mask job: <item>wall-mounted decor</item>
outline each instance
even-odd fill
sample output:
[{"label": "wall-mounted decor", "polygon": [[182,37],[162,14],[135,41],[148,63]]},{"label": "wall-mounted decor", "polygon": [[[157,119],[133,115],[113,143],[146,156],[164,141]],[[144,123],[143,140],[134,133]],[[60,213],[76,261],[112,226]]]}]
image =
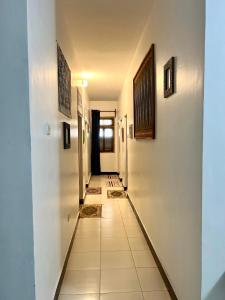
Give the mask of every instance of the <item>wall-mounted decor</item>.
[{"label": "wall-mounted decor", "polygon": [[83,140],[83,144],[85,144],[86,137],[85,130],[82,130],[82,135],[83,139],[81,140]]},{"label": "wall-mounted decor", "polygon": [[133,124],[131,124],[130,126],[129,124],[128,133],[128,137],[131,139],[133,139]]},{"label": "wall-mounted decor", "polygon": [[64,56],[61,49],[60,49],[59,45],[57,45],[57,49],[58,67],[58,107],[60,112],[67,116],[71,118],[71,72]]},{"label": "wall-mounted decor", "polygon": [[124,128],[122,127],[121,129],[122,141],[124,144]]},{"label": "wall-mounted decor", "polygon": [[164,98],[168,98],[169,97],[175,93],[175,59],[173,56],[166,64],[164,67]]},{"label": "wall-mounted decor", "polygon": [[63,122],[63,135],[64,149],[69,149],[71,148],[70,129],[70,124],[69,124],[65,122]]},{"label": "wall-mounted decor", "polygon": [[152,45],[149,51],[143,61],[133,81],[134,108],[134,135],[136,139],[150,138],[155,139],[155,58],[155,54],[154,45]]},{"label": "wall-mounted decor", "polygon": [[82,94],[80,92],[78,88],[77,89],[77,108],[78,112],[82,117],[83,115],[83,111],[82,98]]}]

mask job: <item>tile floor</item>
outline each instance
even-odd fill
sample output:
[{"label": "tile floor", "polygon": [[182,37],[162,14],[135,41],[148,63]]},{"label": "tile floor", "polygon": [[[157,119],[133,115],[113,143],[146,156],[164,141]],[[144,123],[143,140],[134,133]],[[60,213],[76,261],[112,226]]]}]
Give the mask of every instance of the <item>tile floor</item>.
[{"label": "tile floor", "polygon": [[[106,176],[100,176],[96,177],[92,177],[90,187],[102,187],[102,195],[86,195],[85,204],[103,204],[102,212],[103,216],[101,219],[80,219],[73,247],[71,253],[61,290],[59,300],[165,300],[169,300],[170,298],[165,286],[136,219],[127,199],[107,199],[107,192],[110,187],[106,187]],[[110,188],[113,189],[122,189],[120,188]]]}]

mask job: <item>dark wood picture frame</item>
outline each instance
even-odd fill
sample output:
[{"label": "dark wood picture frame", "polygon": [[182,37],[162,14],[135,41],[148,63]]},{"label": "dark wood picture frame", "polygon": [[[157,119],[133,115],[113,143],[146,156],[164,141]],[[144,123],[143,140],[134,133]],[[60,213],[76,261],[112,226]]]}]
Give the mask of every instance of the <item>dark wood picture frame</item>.
[{"label": "dark wood picture frame", "polygon": [[124,128],[123,126],[121,131],[122,137],[122,143],[124,143],[125,137]]},{"label": "dark wood picture frame", "polygon": [[59,45],[57,43],[57,52],[58,72],[58,107],[59,111],[68,117],[71,118],[71,72],[67,62],[61,49]]},{"label": "dark wood picture frame", "polygon": [[175,57],[171,57],[171,59],[165,64],[164,69],[164,98],[167,98],[171,96],[175,93]]},{"label": "dark wood picture frame", "polygon": [[155,86],[156,82],[155,75],[155,48],[154,43],[150,49],[143,61],[137,73],[134,78],[133,83],[133,90],[134,112],[134,137],[137,139],[144,139],[148,138],[155,139],[155,103],[156,99],[155,94]]},{"label": "dark wood picture frame", "polygon": [[70,124],[69,124],[65,122],[63,122],[63,137],[64,149],[69,149],[71,148],[71,144],[70,129]]},{"label": "dark wood picture frame", "polygon": [[131,139],[133,139],[133,124],[130,124],[128,128],[128,132],[130,140]]}]

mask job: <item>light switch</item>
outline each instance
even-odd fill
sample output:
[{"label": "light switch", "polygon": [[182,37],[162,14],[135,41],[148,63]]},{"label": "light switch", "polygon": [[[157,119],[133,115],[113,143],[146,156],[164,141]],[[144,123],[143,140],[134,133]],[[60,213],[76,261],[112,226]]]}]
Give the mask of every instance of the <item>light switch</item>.
[{"label": "light switch", "polygon": [[49,123],[46,123],[43,128],[43,131],[44,135],[49,136],[51,135],[51,127]]}]

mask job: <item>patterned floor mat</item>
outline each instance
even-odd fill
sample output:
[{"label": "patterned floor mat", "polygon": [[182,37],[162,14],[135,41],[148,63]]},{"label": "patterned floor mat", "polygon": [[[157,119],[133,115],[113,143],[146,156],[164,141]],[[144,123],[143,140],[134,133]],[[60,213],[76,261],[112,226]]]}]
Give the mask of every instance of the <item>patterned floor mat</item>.
[{"label": "patterned floor mat", "polygon": [[122,183],[118,180],[120,179],[110,179],[106,181],[106,186],[109,187],[122,187]]},{"label": "patterned floor mat", "polygon": [[110,179],[119,179],[118,175],[108,175],[107,178]]},{"label": "patterned floor mat", "polygon": [[102,188],[100,187],[88,187],[86,190],[86,194],[91,195],[95,195],[102,194]]},{"label": "patterned floor mat", "polygon": [[102,216],[102,205],[98,205],[95,204],[91,205],[82,205],[80,208],[80,215],[79,213],[80,218],[101,218]]},{"label": "patterned floor mat", "polygon": [[126,198],[127,196],[126,192],[124,191],[112,190],[108,190],[107,193],[107,197],[110,198]]}]

